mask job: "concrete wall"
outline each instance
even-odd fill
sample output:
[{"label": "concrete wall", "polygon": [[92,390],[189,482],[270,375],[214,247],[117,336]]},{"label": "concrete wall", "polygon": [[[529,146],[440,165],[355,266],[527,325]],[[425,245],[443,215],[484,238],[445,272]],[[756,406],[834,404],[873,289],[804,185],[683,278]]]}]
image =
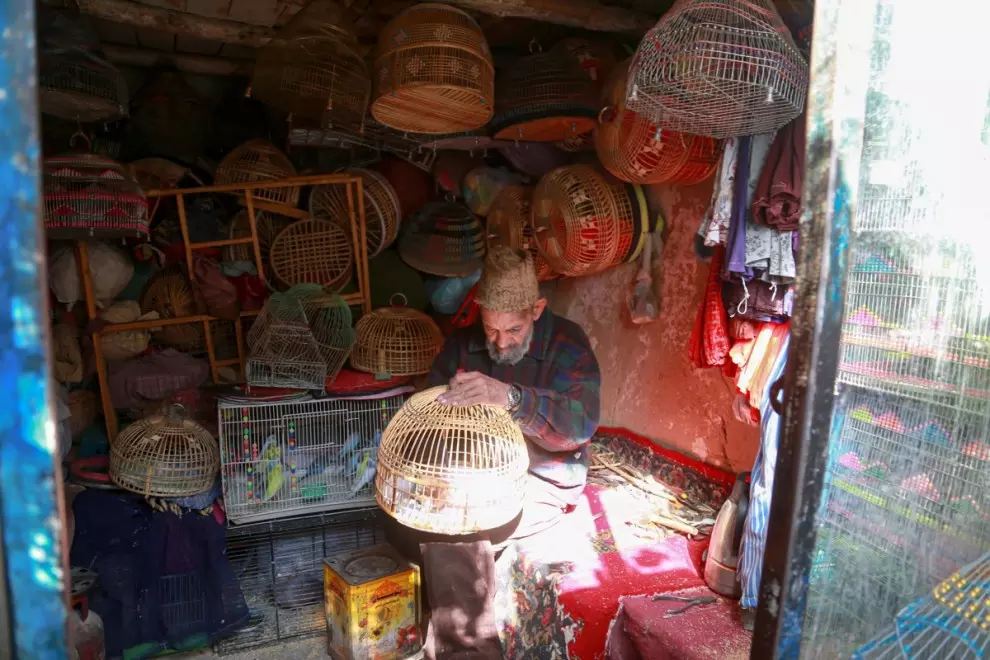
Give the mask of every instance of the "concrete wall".
[{"label": "concrete wall", "polygon": [[587,332],[602,368],[602,425],[621,426],[705,462],[736,473],[751,469],[758,445],[758,430],[736,421],[730,407],[735,394],[734,384],[717,369],[695,370],[688,358],[688,342],[708,276],[708,266],[695,257],[692,241],[711,196],[712,182],[682,189],[655,185],[649,192],[653,207],[661,209],[671,229],[660,259],[653,259],[654,279],[660,302],[660,317],[655,323],[637,327],[629,323],[625,300],[639,265],[622,266],[597,276],[559,281],[552,294],[553,310],[581,324]]}]

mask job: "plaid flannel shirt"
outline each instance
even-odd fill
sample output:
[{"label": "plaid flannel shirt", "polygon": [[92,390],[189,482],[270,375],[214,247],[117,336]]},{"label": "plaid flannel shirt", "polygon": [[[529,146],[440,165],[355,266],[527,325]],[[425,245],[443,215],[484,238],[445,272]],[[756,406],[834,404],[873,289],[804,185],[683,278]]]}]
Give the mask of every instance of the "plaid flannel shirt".
[{"label": "plaid flannel shirt", "polygon": [[520,362],[513,366],[494,364],[488,353],[483,329],[477,324],[455,331],[449,338],[434,362],[428,381],[429,386],[444,385],[459,371],[476,371],[498,380],[518,386],[522,394],[520,403],[513,415],[526,437],[530,456],[530,472],[561,487],[583,486],[586,482],[590,453],[589,443],[598,425],[600,410],[600,372],[598,362],[583,330],[570,320],[554,315],[546,310],[534,324],[533,337],[530,349]]}]

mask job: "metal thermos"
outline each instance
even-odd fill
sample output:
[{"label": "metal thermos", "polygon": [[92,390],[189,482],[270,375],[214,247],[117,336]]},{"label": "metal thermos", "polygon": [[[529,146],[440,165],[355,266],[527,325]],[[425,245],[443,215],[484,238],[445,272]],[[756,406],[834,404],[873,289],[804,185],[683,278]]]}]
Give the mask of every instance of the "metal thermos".
[{"label": "metal thermos", "polygon": [[748,481],[750,472],[738,474],[729,498],[722,506],[719,512],[713,529],[705,563],[704,578],[709,588],[722,596],[738,599],[741,595],[741,588],[737,578],[737,570],[740,547],[748,509],[749,487]]}]

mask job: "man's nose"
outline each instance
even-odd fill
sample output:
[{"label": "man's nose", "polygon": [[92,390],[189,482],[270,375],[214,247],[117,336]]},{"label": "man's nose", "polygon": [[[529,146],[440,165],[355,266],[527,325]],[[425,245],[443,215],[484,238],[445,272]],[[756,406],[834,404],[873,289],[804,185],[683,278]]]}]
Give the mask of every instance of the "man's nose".
[{"label": "man's nose", "polygon": [[499,349],[504,349],[510,347],[512,343],[509,337],[503,335],[499,335],[496,343]]}]

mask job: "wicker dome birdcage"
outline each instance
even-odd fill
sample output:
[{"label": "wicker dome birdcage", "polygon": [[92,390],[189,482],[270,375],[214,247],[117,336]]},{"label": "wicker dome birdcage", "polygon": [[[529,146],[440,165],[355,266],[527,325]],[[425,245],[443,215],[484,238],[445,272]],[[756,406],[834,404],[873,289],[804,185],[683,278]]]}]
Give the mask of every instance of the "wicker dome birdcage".
[{"label": "wicker dome birdcage", "polygon": [[[369,258],[376,256],[393,243],[398,235],[401,216],[401,209],[399,199],[388,180],[377,172],[361,168],[349,168],[344,173],[360,177],[363,183],[367,249]],[[336,223],[350,235],[351,231],[350,218],[351,207],[357,212],[357,199],[349,203],[346,187],[339,185],[318,185],[313,188],[309,200],[309,210],[314,217],[328,219]]]},{"label": "wicker dome birdcage", "polygon": [[[264,265],[269,263],[271,245],[278,233],[297,220],[291,217],[269,212],[255,211],[256,230],[259,247]],[[233,239],[250,237],[251,233],[249,216],[246,209],[242,209],[231,220],[229,228],[229,238]],[[224,247],[224,261],[254,261],[255,257],[252,246],[248,244],[228,246]]]},{"label": "wicker dome birdcage", "polygon": [[45,159],[43,166],[44,223],[48,238],[69,239],[93,236],[103,238],[138,237],[147,236],[149,229],[148,203],[143,192],[127,168],[106,157],[84,153],[72,153]]},{"label": "wicker dome birdcage", "polygon": [[809,76],[807,63],[795,45],[772,0],[679,0],[641,41],[630,67],[627,107],[666,129],[717,138],[775,132],[799,115],[804,107]]},{"label": "wicker dome birdcage", "polygon": [[352,245],[345,230],[329,220],[311,218],[294,222],[281,231],[274,239],[270,252],[271,269],[279,282],[288,287],[303,283],[317,283],[333,291],[339,291],[349,283],[353,274],[354,253]]},{"label": "wicker dome birdcage", "polygon": [[530,206],[534,188],[531,186],[511,185],[503,187],[493,202],[487,218],[487,229],[486,234],[488,250],[498,247],[507,247],[517,249],[526,249],[533,255],[534,265],[538,280],[543,281],[553,279],[556,275],[537,250],[530,221]]},{"label": "wicker dome birdcage", "polygon": [[436,399],[448,388],[435,386],[410,398],[390,421],[381,437],[376,478],[376,493],[379,506],[403,525],[423,531],[452,535],[472,533],[497,528],[509,522],[520,513],[525,496],[529,454],[521,429],[506,410],[495,405],[453,406],[440,403]]},{"label": "wicker dome birdcage", "polygon": [[38,104],[42,113],[63,119],[85,123],[111,121],[127,116],[129,102],[126,82],[118,69],[88,49],[78,48],[58,48],[40,51],[38,58]]},{"label": "wicker dome birdcage", "polygon": [[382,124],[401,131],[430,134],[445,134],[478,129],[486,124],[492,116],[494,99],[494,66],[485,36],[475,20],[464,11],[447,5],[432,3],[414,4],[392,19],[379,35],[374,68],[374,90],[371,113]]},{"label": "wicker dome birdcage", "polygon": [[593,82],[600,87],[609,76],[618,63],[611,46],[607,41],[581,37],[568,37],[558,42],[551,48],[551,52],[563,54],[573,58]]},{"label": "wicker dome birdcage", "polygon": [[500,72],[496,80],[496,107],[491,126],[495,139],[537,142],[560,142],[571,136],[581,135],[592,130],[598,111],[598,93],[594,84],[571,56],[557,52],[531,54],[517,60]]},{"label": "wicker dome birdcage", "polygon": [[168,414],[156,414],[135,422],[122,431],[110,448],[110,478],[119,487],[148,496],[161,497],[185,497],[203,493],[213,486],[220,467],[219,443],[206,429],[190,419],[184,419],[174,409]]},{"label": "wicker dome birdcage", "polygon": [[429,316],[404,306],[404,295],[398,294],[392,300],[401,299],[403,304],[377,309],[361,318],[355,328],[357,338],[351,356],[351,364],[354,369],[370,373],[398,376],[408,376],[424,374],[430,371],[434,359],[441,349],[444,341],[443,335],[436,323]]},{"label": "wicker dome birdcage", "polygon": [[276,109],[302,117],[323,121],[336,127],[361,130],[371,93],[371,80],[367,65],[360,53],[353,25],[346,18],[343,7],[333,0],[315,0],[296,13],[271,41],[259,50],[251,85],[251,96]]},{"label": "wicker dome birdcage", "polygon": [[[215,185],[238,184],[276,180],[296,176],[296,171],[287,156],[266,140],[251,140],[241,145],[225,156],[216,169],[214,180]],[[300,192],[299,187],[284,187],[255,190],[253,196],[278,203],[294,206],[298,203]]]},{"label": "wicker dome birdcage", "polygon": [[605,84],[603,91],[603,108],[599,115],[599,122],[594,131],[595,148],[602,165],[614,176],[626,182],[644,185],[662,183],[690,185],[706,180],[715,172],[721,152],[721,143],[712,138],[658,129],[656,124],[626,107],[626,81],[630,60],[626,60],[616,68]]},{"label": "wicker dome birdcage", "polygon": [[650,225],[645,195],[641,187],[620,184],[609,180],[593,167],[585,165],[559,167],[541,179],[533,195],[530,212],[537,250],[555,272],[567,276],[591,275],[636,258],[641,250]]},{"label": "wicker dome birdcage", "polygon": [[[149,279],[141,295],[140,304],[142,313],[157,312],[160,318],[184,317],[194,315],[198,311],[192,287],[184,268],[177,266],[172,266],[158,272]],[[184,351],[196,350],[202,347],[204,341],[202,323],[190,323],[163,326],[155,335],[160,342]]]},{"label": "wicker dome birdcage", "polygon": [[420,212],[407,222],[399,242],[399,254],[407,264],[422,272],[443,277],[463,277],[474,274],[481,268],[485,249],[485,236],[482,221],[462,205],[449,202],[432,202],[423,207]]}]

